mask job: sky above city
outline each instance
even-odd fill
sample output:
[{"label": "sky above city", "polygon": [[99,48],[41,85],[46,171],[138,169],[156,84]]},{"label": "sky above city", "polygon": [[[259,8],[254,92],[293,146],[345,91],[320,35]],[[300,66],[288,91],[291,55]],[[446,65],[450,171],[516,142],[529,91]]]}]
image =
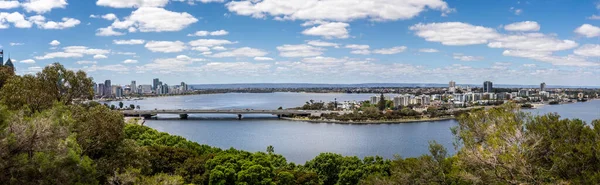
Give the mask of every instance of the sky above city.
[{"label": "sky above city", "polygon": [[500,84],[537,84],[544,82],[551,85],[600,86],[600,0],[531,0],[527,1],[491,0],[224,0],[0,0],[0,46],[4,51],[6,60],[10,54],[19,75],[34,74],[51,63],[58,62],[70,69],[85,71],[98,82],[110,79],[115,84],[127,84],[134,79],[139,84],[151,84],[154,77],[168,84],[177,84],[183,81],[189,84],[257,83],[445,83],[452,80],[460,84],[479,84],[487,80]]}]

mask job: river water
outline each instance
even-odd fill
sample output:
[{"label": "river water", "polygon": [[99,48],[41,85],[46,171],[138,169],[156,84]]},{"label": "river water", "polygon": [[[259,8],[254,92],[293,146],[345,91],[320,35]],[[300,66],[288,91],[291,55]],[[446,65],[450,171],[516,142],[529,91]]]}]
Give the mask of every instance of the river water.
[{"label": "river water", "polygon": [[[456,126],[457,122],[453,120],[430,122],[391,124],[348,125],[344,124],[313,123],[279,120],[270,115],[244,115],[244,120],[235,120],[236,115],[190,115],[190,120],[167,119],[147,120],[146,125],[160,131],[182,136],[192,141],[225,149],[230,147],[250,151],[265,151],[268,145],[274,146],[275,152],[284,156],[291,162],[302,163],[315,157],[320,153],[329,152],[361,157],[377,155],[392,159],[396,154],[405,157],[416,157],[428,153],[428,142],[434,140],[446,147],[450,153],[456,153],[453,144],[454,138],[449,128]],[[316,93],[228,93],[220,94],[164,97],[132,101],[123,101],[125,105],[133,104],[140,105],[141,109],[275,109],[279,107],[288,108],[300,106],[309,100],[322,101],[337,101],[367,100],[373,94],[338,94]],[[556,112],[567,118],[579,118],[589,122],[594,119],[600,118],[600,101],[591,101],[586,103],[579,103],[549,106],[544,106],[540,109],[528,110],[534,113],[541,113]],[[179,115],[159,115],[160,118],[177,118]],[[217,117],[223,119],[201,119],[208,117]]]}]

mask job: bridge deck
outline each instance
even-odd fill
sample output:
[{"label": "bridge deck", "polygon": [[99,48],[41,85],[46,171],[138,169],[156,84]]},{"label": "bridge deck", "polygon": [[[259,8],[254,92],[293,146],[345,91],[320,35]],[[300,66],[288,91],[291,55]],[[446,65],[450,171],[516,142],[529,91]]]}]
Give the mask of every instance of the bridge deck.
[{"label": "bridge deck", "polygon": [[165,110],[159,109],[161,110],[126,110],[120,111],[125,115],[145,115],[168,114],[264,114],[283,115],[298,114],[296,115],[319,114],[338,113],[341,111],[332,111],[310,110],[263,110],[243,109],[221,110],[208,110],[190,109],[186,110],[182,109],[172,110],[163,109]]}]

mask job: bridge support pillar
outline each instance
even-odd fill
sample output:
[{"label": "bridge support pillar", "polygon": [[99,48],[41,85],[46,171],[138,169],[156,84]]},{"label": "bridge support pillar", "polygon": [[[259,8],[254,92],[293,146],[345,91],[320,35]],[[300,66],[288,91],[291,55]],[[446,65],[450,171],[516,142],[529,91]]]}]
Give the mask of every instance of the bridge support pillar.
[{"label": "bridge support pillar", "polygon": [[188,114],[181,114],[179,115],[180,119],[188,119]]},{"label": "bridge support pillar", "polygon": [[242,114],[238,114],[238,120],[241,120],[242,118]]},{"label": "bridge support pillar", "polygon": [[278,119],[281,119],[281,116],[283,115],[279,114],[277,115]]},{"label": "bridge support pillar", "polygon": [[149,114],[144,114],[140,116],[143,117],[146,119],[151,119],[153,115]]}]

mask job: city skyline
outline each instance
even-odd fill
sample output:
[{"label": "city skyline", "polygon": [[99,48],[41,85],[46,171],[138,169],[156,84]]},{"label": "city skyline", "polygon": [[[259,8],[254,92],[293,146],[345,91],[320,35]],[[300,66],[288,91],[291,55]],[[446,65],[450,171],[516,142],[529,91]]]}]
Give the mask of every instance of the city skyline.
[{"label": "city skyline", "polygon": [[600,86],[600,1],[593,0],[575,1],[474,1],[439,0],[395,1],[366,0],[353,4],[336,4],[332,1],[289,1],[286,6],[271,0],[252,1],[206,0],[139,0],[135,1],[101,0],[86,1],[58,0],[24,1],[0,0],[0,28],[5,39],[0,41],[1,49],[11,53],[17,74],[35,73],[51,63],[59,62],[70,69],[81,69],[98,81],[111,79],[113,84],[128,84],[132,79],[143,85],[157,77],[170,85],[184,81],[191,84],[289,83],[357,84],[364,83],[423,83],[446,84],[450,79],[462,84],[479,84],[488,80],[498,84],[533,85],[545,82],[554,86]]}]

